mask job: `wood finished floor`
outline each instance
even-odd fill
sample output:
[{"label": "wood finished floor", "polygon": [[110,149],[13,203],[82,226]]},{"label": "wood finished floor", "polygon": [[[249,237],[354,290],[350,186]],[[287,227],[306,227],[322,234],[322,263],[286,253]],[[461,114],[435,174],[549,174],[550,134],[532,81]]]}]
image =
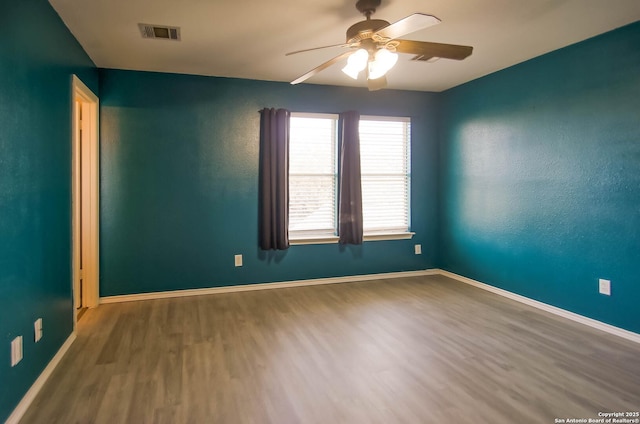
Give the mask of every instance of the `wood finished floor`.
[{"label": "wood finished floor", "polygon": [[553,423],[555,418],[597,418],[598,411],[640,411],[640,345],[583,326],[441,276],[432,276],[225,294],[103,305],[87,312],[80,323],[76,341],[26,413],[21,423],[230,423]]}]

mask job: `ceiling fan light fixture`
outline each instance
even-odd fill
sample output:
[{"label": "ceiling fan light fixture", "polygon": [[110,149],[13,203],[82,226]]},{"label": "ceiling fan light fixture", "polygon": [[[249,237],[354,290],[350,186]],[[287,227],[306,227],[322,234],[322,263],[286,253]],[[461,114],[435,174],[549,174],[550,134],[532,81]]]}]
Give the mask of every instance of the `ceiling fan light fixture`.
[{"label": "ceiling fan light fixture", "polygon": [[385,47],[377,51],[373,60],[369,62],[369,79],[377,79],[385,75],[396,63],[398,59],[398,55],[389,51]]},{"label": "ceiling fan light fixture", "polygon": [[379,19],[370,19],[372,15],[380,4],[382,0],[357,0],[356,8],[365,15],[366,19],[356,23],[347,29],[345,43],[295,51],[285,54],[287,55],[334,47],[347,47],[356,51],[351,50],[338,55],[314,68],[291,82],[292,85],[300,83],[335,64],[347,59],[347,65],[341,70],[350,77],[357,80],[360,72],[364,70],[366,75],[367,86],[372,91],[387,87],[386,73],[395,66],[398,59],[397,53],[414,55],[413,60],[420,61],[434,61],[436,57],[447,59],[462,60],[472,54],[473,47],[467,46],[400,39],[399,37],[418,31],[439,23],[439,19],[435,16],[423,13],[415,13],[392,23]]},{"label": "ceiling fan light fixture", "polygon": [[360,70],[355,69],[352,67],[348,65],[346,65],[342,70],[345,74],[352,78],[352,79],[357,80]]},{"label": "ceiling fan light fixture", "polygon": [[364,49],[358,49],[357,51],[350,55],[347,61],[347,64],[342,70],[345,74],[354,79],[357,79],[360,72],[366,68],[368,61],[368,52]]}]

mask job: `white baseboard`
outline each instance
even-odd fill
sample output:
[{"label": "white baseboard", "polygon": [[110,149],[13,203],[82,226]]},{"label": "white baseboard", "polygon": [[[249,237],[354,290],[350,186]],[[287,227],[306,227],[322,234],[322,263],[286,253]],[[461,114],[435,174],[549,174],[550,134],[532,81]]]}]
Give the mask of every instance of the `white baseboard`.
[{"label": "white baseboard", "polygon": [[193,296],[249,291],[328,284],[343,283],[403,277],[437,275],[445,276],[536,308],[583,324],[629,340],[640,344],[640,334],[636,333],[547,304],[450,272],[439,269],[426,269],[428,270],[398,272],[325,278],[253,284],[196,289],[192,289],[124,295],[101,297],[99,302],[102,304]]},{"label": "white baseboard", "polygon": [[444,270],[436,270],[438,274],[451,278],[516,301],[577,322],[626,339],[640,344],[640,334],[633,332],[590,318],[538,301],[487,284]]},{"label": "white baseboard", "polygon": [[[442,275],[533,307],[629,340],[640,344],[640,334],[629,331],[556,307],[450,272],[439,269],[427,269],[429,270],[412,271],[325,278],[268,283],[263,283],[233,286],[136,294],[104,297],[100,298],[100,304],[112,303],[202,295],[272,289],[280,288],[342,283],[417,276]],[[27,392],[4,424],[17,424],[33,401],[45,383],[77,337],[74,330]]]},{"label": "white baseboard", "polygon": [[428,270],[409,271],[339,277],[321,278],[315,279],[265,283],[216,287],[212,288],[192,289],[124,295],[108,296],[100,298],[100,304],[170,298],[238,292],[272,289],[294,287],[355,282],[373,280],[419,276],[437,275],[440,271],[432,268]]},{"label": "white baseboard", "polygon": [[5,424],[18,424],[22,417],[37,395],[45,383],[51,375],[68,350],[76,339],[76,334],[74,330],[69,336],[30,388],[8,418]]}]

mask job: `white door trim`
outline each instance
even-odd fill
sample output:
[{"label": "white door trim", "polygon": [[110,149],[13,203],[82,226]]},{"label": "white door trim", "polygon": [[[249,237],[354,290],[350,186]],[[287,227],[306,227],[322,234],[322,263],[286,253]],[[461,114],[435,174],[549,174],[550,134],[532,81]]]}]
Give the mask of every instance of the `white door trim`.
[{"label": "white door trim", "polygon": [[[83,276],[84,284],[82,296],[82,304],[90,308],[98,306],[99,302],[99,136],[98,132],[99,126],[99,98],[74,74],[72,80],[72,226],[73,260],[72,285],[74,296],[74,318],[77,305],[76,282],[79,276],[77,271],[80,252],[79,233],[83,234]],[[84,143],[85,175],[87,184],[83,186],[83,196],[87,201],[85,205],[82,233],[78,216],[80,210],[79,199],[79,166],[80,142],[77,116],[79,115],[78,104],[82,109],[82,131]]]}]

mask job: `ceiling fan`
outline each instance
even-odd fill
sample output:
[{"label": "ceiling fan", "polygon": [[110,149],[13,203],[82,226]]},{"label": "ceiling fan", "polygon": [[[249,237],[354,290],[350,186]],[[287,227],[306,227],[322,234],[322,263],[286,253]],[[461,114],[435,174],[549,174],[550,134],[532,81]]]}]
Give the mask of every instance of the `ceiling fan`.
[{"label": "ceiling fan", "polygon": [[297,84],[304,81],[325,69],[342,60],[347,58],[347,64],[342,71],[356,80],[361,71],[365,71],[369,90],[373,91],[386,87],[387,83],[385,74],[395,65],[397,58],[397,53],[414,54],[413,60],[426,61],[438,58],[461,60],[471,55],[473,48],[469,46],[436,43],[399,39],[398,37],[438,24],[440,20],[435,16],[419,13],[412,14],[392,24],[384,20],[370,19],[372,15],[380,5],[381,0],[358,0],[355,7],[367,18],[351,26],[346,33],[346,43],[325,46],[289,52],[287,56],[309,51],[333,47],[348,47],[350,50],[341,54],[318,66],[290,83]]}]

